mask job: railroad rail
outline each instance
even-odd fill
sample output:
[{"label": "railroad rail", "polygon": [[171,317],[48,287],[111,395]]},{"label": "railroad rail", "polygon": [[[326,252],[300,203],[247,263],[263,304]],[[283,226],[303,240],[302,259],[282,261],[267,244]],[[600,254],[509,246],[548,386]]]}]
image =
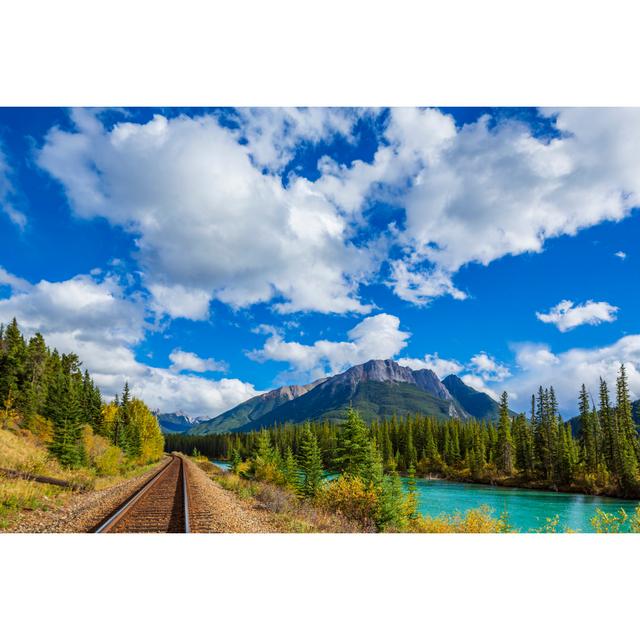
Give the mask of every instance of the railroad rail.
[{"label": "railroad rail", "polygon": [[189,502],[189,484],[187,466],[182,457],[172,454],[170,460],[143,485],[93,530],[93,533],[190,533]]}]

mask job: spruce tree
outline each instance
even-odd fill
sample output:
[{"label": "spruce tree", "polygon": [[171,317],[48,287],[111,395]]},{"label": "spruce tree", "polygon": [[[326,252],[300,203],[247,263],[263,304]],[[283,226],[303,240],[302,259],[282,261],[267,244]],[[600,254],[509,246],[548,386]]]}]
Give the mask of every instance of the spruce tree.
[{"label": "spruce tree", "polygon": [[512,475],[514,470],[514,449],[511,431],[511,418],[509,414],[508,401],[508,395],[506,391],[501,395],[498,429],[498,440],[497,447],[498,451],[497,466],[498,470],[507,475]]},{"label": "spruce tree", "polygon": [[300,464],[303,474],[303,480],[301,490],[303,495],[310,497],[316,496],[322,484],[323,473],[322,456],[315,434],[312,433],[308,425],[306,425],[302,436],[300,456]]},{"label": "spruce tree", "polygon": [[335,460],[335,464],[340,471],[346,475],[361,476],[368,461],[370,452],[370,434],[367,427],[357,411],[350,407],[347,413],[347,419],[342,428],[338,445],[338,455]]}]

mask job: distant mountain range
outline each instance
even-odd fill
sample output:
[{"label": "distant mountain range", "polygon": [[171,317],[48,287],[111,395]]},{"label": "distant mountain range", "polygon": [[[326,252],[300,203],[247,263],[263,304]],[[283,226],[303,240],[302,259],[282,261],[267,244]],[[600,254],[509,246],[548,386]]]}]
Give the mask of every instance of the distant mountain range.
[{"label": "distant mountain range", "polygon": [[372,360],[361,365],[357,365],[338,375],[320,379],[306,385],[284,386],[252,398],[212,419],[190,419],[182,413],[157,415],[164,431],[200,435],[238,431],[248,431],[285,423],[298,423],[308,420],[323,420],[338,421],[344,419],[348,407],[352,406],[359,411],[366,421],[410,414],[420,414],[439,417],[494,419],[498,416],[498,404],[489,396],[470,387],[453,374],[441,381],[430,369],[413,370],[392,360]]},{"label": "distant mountain range", "polygon": [[156,410],[155,414],[158,420],[161,430],[165,433],[185,433],[195,426],[203,422],[211,420],[211,418],[207,416],[192,418],[185,413],[181,411],[173,413],[161,413]]}]

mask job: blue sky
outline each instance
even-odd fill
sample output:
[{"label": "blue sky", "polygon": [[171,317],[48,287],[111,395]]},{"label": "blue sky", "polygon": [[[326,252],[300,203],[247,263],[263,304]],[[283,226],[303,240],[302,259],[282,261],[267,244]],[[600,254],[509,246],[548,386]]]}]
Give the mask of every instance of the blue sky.
[{"label": "blue sky", "polygon": [[523,409],[536,386],[554,384],[566,415],[573,413],[580,382],[594,388],[600,375],[613,381],[619,362],[627,362],[633,396],[640,394],[640,333],[637,289],[640,188],[640,110],[626,109],[176,109],[2,109],[0,118],[0,322],[16,316],[29,334],[40,330],[56,348],[77,351],[108,397],[126,380],[154,408],[214,415],[261,391],[283,383],[308,381],[374,357],[393,357],[410,367],[431,367],[442,376],[452,372],[492,395],[508,389],[514,406]]}]

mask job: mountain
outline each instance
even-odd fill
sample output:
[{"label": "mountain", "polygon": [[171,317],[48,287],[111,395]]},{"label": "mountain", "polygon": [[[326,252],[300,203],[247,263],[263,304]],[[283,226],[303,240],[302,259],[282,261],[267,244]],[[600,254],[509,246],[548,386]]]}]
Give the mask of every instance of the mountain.
[{"label": "mountain", "polygon": [[444,378],[442,383],[453,397],[468,414],[478,419],[495,420],[499,417],[499,404],[487,394],[476,390],[464,383],[458,376],[451,374]]},{"label": "mountain", "polygon": [[344,419],[348,407],[352,406],[359,411],[365,420],[379,419],[417,413],[442,417],[453,417],[466,418],[471,417],[433,372],[426,369],[417,371],[401,366],[393,360],[372,360],[366,363],[352,367],[343,373],[304,386],[284,387],[251,399],[212,420],[198,425],[189,431],[190,434],[218,433],[228,431],[248,431],[283,423],[325,419],[335,421]]},{"label": "mountain", "polygon": [[165,433],[185,433],[199,423],[211,419],[207,416],[192,418],[182,411],[178,411],[173,413],[161,413],[156,410],[155,414],[162,431]]},{"label": "mountain", "polygon": [[221,414],[215,418],[204,421],[190,428],[189,435],[200,435],[233,431],[238,429],[260,418],[274,409],[303,395],[325,381],[325,377],[306,385],[296,385],[284,386],[254,397]]}]

